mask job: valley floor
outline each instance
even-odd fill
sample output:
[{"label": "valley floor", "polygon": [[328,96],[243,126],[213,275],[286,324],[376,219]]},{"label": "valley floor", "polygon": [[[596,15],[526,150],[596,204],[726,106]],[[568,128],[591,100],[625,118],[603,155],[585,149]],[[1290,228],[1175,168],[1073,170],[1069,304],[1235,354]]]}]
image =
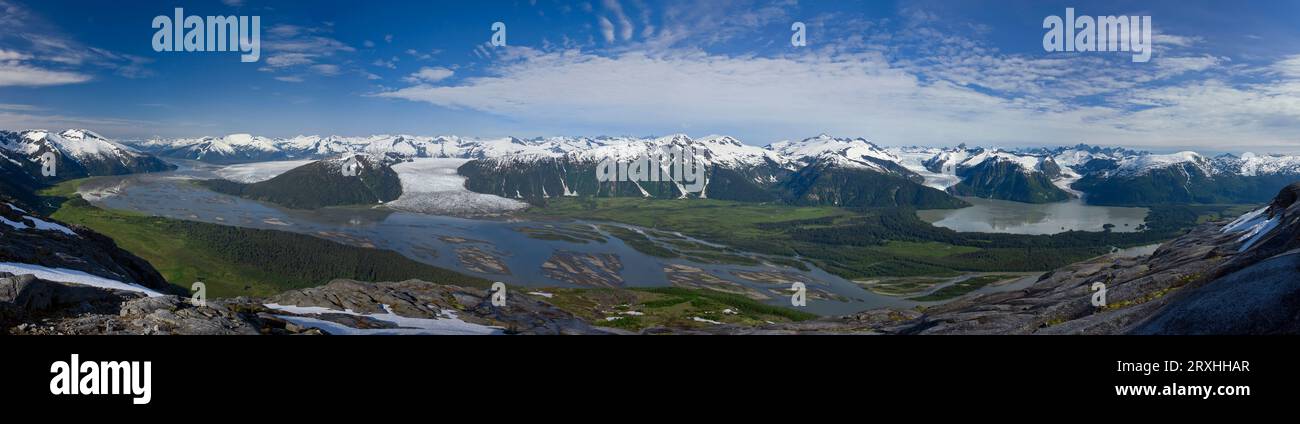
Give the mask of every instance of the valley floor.
[{"label": "valley floor", "polygon": [[1117,232],[1070,232],[1053,235],[1022,235],[987,233],[963,233],[933,226],[918,219],[913,211],[906,209],[850,209],[831,207],[798,207],[701,199],[677,200],[649,200],[624,198],[570,199],[553,199],[542,207],[533,207],[520,215],[531,219],[612,221],[684,234],[743,250],[810,261],[817,266],[841,277],[858,280],[882,277],[952,277],[973,272],[994,273],[1041,272],[1124,248],[1151,244],[1173,238],[1199,221],[1216,217],[1226,209],[1182,210],[1175,214],[1163,209],[1154,211],[1147,218],[1148,231],[1123,233]]},{"label": "valley floor", "polygon": [[[1040,273],[1122,248],[1149,244],[1174,237],[1186,228],[1232,208],[1155,210],[1147,219],[1148,231],[1129,233],[1068,233],[1061,236],[961,233],[924,223],[911,210],[808,207],[709,200],[653,200],[622,198],[554,198],[546,204],[515,213],[515,217],[555,223],[524,231],[529,238],[585,242],[614,237],[643,255],[705,263],[753,264],[756,260],[797,269],[813,266],[850,280],[871,293],[908,300],[917,305],[940,304],[965,295],[1032,283]],[[483,288],[488,281],[413,261],[391,251],[351,246],[308,235],[148,216],[128,211],[100,209],[75,196],[83,179],[45,190],[42,195],[63,200],[50,216],[66,223],[83,225],[112,237],[125,249],[151,262],[171,283],[187,288],[189,282],[204,281],[211,297],[270,296],[287,290],[318,286],[338,277],[370,281],[398,281],[410,278]],[[709,276],[683,264],[665,268],[672,288],[520,288],[516,290],[600,326],[632,331],[665,326],[706,330],[715,326],[759,326],[806,320],[814,316],[779,305],[787,294],[775,287],[771,293]],[[490,253],[456,250],[456,256],[490,272],[510,271]],[[732,273],[759,286],[784,281],[786,276],[768,272]],[[575,259],[563,267],[576,267],[574,278],[601,274],[580,270],[594,262]],[[810,289],[810,300],[835,301],[838,294]],[[569,225],[576,221],[634,225],[646,230],[632,230],[616,225]],[[437,180],[424,192],[439,193]],[[428,163],[435,168],[449,168],[447,164]]]}]

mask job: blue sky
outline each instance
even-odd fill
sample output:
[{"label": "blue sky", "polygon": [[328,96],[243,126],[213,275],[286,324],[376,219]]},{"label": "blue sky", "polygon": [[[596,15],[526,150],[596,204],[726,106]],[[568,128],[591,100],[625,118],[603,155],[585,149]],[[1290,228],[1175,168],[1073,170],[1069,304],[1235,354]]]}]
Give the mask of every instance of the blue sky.
[{"label": "blue sky", "polygon": [[[1300,2],[1276,1],[795,1],[509,0],[386,2],[237,0],[98,2],[0,0],[0,129],[86,127],[119,138],[194,136],[247,132],[261,135],[410,133],[491,136],[729,134],[758,145],[824,133],[864,137],[885,145],[954,145],[960,143],[1009,147],[1085,143],[1172,150],[1295,152],[1300,145]],[[1067,5],[1082,15],[1150,15],[1155,25],[1152,61],[1133,64],[1128,53],[1044,52],[1042,22],[1047,15],[1063,15]],[[171,15],[175,6],[197,15],[260,15],[263,53],[257,63],[240,63],[237,53],[155,52],[151,46],[153,16]],[[496,20],[507,24],[507,47],[488,45]],[[790,46],[793,22],[807,25],[807,47]]]}]

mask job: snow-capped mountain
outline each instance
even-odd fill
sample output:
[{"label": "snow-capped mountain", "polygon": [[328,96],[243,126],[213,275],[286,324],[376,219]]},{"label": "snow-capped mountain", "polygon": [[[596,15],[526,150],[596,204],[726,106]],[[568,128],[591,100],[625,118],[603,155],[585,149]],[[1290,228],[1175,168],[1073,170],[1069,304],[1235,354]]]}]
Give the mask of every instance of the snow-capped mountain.
[{"label": "snow-capped mountain", "polygon": [[1108,161],[1092,161],[1084,175],[1073,187],[1086,193],[1090,203],[1116,205],[1142,205],[1176,203],[1252,203],[1265,201],[1279,189],[1300,178],[1300,158],[1292,156],[1244,154],[1240,156],[1222,155],[1211,158],[1195,152],[1186,151],[1170,154],[1145,154]]},{"label": "snow-capped mountain", "polygon": [[1238,156],[1226,154],[1215,157],[1216,169],[1220,172],[1229,173],[1244,176],[1286,175],[1300,175],[1300,156],[1272,155],[1262,155],[1248,152]]},{"label": "snow-capped mountain", "polygon": [[[1100,181],[1140,178],[1153,174],[1194,174],[1211,179],[1222,176],[1250,178],[1300,176],[1300,157],[1250,154],[1208,157],[1195,153],[1156,154],[1117,147],[1103,147],[1081,144],[1066,147],[1007,149],[968,147],[880,147],[863,138],[838,138],[824,134],[796,141],[782,141],[759,147],[728,136],[691,137],[681,133],[660,137],[603,136],[599,137],[482,138],[455,136],[376,135],[357,137],[331,136],[302,136],[274,138],[237,134],[218,138],[147,140],[134,144],[142,150],[169,156],[223,164],[275,160],[327,159],[347,154],[364,154],[396,160],[419,158],[458,158],[472,161],[465,169],[484,174],[477,177],[491,179],[479,189],[514,198],[540,198],[585,192],[578,177],[568,177],[570,173],[594,171],[588,169],[603,160],[642,158],[666,148],[680,148],[693,153],[698,161],[711,169],[704,196],[725,196],[743,191],[745,199],[770,200],[780,196],[778,186],[806,168],[869,172],[908,180],[955,194],[1025,201],[1054,201],[1088,194],[1075,185],[1085,179],[1095,189]],[[660,193],[644,184],[632,184],[631,188],[605,189],[586,187],[586,192],[619,193],[636,196],[679,197],[676,189],[666,189]],[[553,177],[534,176],[544,182],[527,183],[522,176],[543,171],[557,174]],[[487,170],[487,166],[513,169],[514,177]],[[825,172],[804,173],[803,177],[820,176]],[[499,179],[515,180],[517,184],[505,184]],[[469,185],[480,184],[471,177]]]},{"label": "snow-capped mountain", "polygon": [[217,163],[225,163],[282,160],[297,158],[294,153],[285,151],[302,141],[295,139],[273,139],[245,134],[232,134],[222,137],[206,137],[195,139],[182,139],[174,140],[170,143],[157,140],[138,146],[142,148],[149,148],[163,156]]},{"label": "snow-capped mountain", "polygon": [[1080,143],[1074,146],[1049,148],[1045,147],[1015,149],[1015,153],[1043,156],[1051,156],[1061,167],[1075,168],[1086,166],[1089,161],[1096,160],[1119,160],[1126,157],[1145,155],[1150,153],[1128,149],[1121,147],[1108,147],[1092,146]]},{"label": "snow-capped mountain", "polygon": [[925,184],[956,194],[1010,200],[1034,202],[1058,201],[1069,198],[1072,194],[1067,185],[1079,176],[1070,169],[1059,166],[1051,155],[1040,153],[1028,153],[1008,151],[999,149],[969,148],[963,144],[953,148],[932,148],[918,147],[890,148],[890,152],[900,158],[900,164],[925,178]]},{"label": "snow-capped mountain", "polygon": [[1054,158],[1048,155],[1021,153],[998,149],[974,148],[967,148],[964,144],[951,149],[940,149],[928,159],[923,161],[922,165],[930,171],[946,175],[959,175],[965,170],[973,168],[986,162],[1004,162],[1012,165],[1020,171],[1027,174],[1037,172],[1043,173],[1054,179],[1060,171],[1060,167]]},{"label": "snow-capped mountain", "polygon": [[792,169],[818,162],[833,164],[837,166],[870,170],[885,173],[896,173],[900,160],[897,156],[862,138],[837,138],[824,134],[794,142],[786,141],[769,144],[766,149],[775,153],[788,167]]},{"label": "snow-capped mountain", "polygon": [[311,158],[324,159],[348,153],[362,153],[378,156],[409,158],[513,159],[528,160],[565,157],[575,160],[602,160],[608,158],[629,159],[661,147],[674,147],[692,148],[701,154],[701,160],[728,166],[761,165],[767,160],[777,160],[774,154],[760,147],[747,145],[730,136],[711,136],[695,139],[682,134],[653,138],[623,137],[551,137],[526,140],[514,137],[492,138],[468,138],[451,135],[445,136],[378,135],[359,137],[327,136],[300,136],[276,139],[235,133],[221,138],[151,139],[135,143],[139,148],[166,156],[217,163],[244,162]]},{"label": "snow-capped mountain", "polygon": [[[0,131],[0,154],[6,162],[24,170],[28,174],[42,181],[51,182],[88,176],[116,175],[167,170],[173,168],[161,160],[88,130],[80,129],[69,129],[57,133],[45,130],[27,130],[18,132]],[[54,176],[47,176],[42,171],[46,153],[54,153]]]},{"label": "snow-capped mountain", "polygon": [[[783,199],[799,203],[857,206],[882,206],[893,205],[949,207],[962,202],[944,199],[942,193],[921,185],[923,178],[897,163],[897,158],[864,139],[842,139],[824,135],[793,142],[780,142],[764,147],[750,146],[730,136],[711,136],[694,139],[683,133],[654,138],[554,138],[525,141],[522,146],[511,145],[518,153],[486,157],[466,164],[460,171],[468,177],[467,185],[472,190],[513,198],[540,199],[564,195],[632,196],[673,198],[693,196],[746,201],[769,201]],[[648,157],[666,149],[686,152],[707,169],[703,191],[690,194],[676,181],[632,181],[602,184],[592,179],[596,165],[605,160],[627,161]]]},{"label": "snow-capped mountain", "polygon": [[1175,167],[1187,167],[1194,169],[1207,176],[1217,173],[1217,169],[1211,159],[1191,151],[1184,151],[1170,154],[1153,154],[1129,157],[1123,158],[1115,162],[1113,169],[1099,170],[1100,174],[1109,177],[1132,177],[1146,175],[1153,171],[1169,169]]}]

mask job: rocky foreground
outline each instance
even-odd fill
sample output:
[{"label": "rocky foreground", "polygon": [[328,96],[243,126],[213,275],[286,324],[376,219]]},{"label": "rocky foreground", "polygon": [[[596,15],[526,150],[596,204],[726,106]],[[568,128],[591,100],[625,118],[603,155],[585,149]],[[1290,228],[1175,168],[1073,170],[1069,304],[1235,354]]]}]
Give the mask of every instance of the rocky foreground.
[{"label": "rocky foreground", "polygon": [[173,295],[149,296],[141,293],[40,280],[30,275],[15,276],[0,272],[0,327],[12,334],[189,334],[193,335],[328,334],[347,328],[346,334],[599,334],[604,333],[550,305],[525,297],[513,298],[506,307],[492,307],[489,293],[480,289],[435,284],[416,280],[386,283],[366,283],[349,280],[337,280],[321,287],[290,291],[265,299],[244,297],[208,301],[201,305],[191,299]]}]

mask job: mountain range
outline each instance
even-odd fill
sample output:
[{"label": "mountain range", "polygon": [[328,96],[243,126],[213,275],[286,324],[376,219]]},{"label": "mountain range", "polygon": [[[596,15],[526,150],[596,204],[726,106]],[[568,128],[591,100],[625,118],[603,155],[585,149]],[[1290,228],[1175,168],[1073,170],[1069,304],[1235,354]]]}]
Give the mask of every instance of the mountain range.
[{"label": "mountain range", "polygon": [[[1047,203],[1082,197],[1089,203],[1107,205],[1147,205],[1173,203],[1226,203],[1263,202],[1300,174],[1300,156],[1254,154],[1207,156],[1192,152],[1157,154],[1118,147],[1101,147],[1082,144],[1066,147],[1011,149],[972,147],[882,147],[862,138],[839,138],[825,135],[755,147],[730,136],[690,137],[681,133],[662,137],[615,137],[477,138],[453,136],[377,135],[360,137],[312,136],[273,138],[238,134],[221,137],[155,139],[127,142],[140,150],[163,156],[223,164],[274,160],[335,158],[346,154],[363,154],[380,157],[381,162],[418,158],[458,158],[471,160],[458,171],[468,178],[467,187],[476,192],[543,203],[549,197],[590,195],[671,198],[690,196],[746,201],[784,201],[794,204],[818,204],[848,206],[907,206],[925,208],[959,207],[965,203],[951,196],[971,196],[1032,203]],[[605,159],[629,160],[666,147],[687,148],[708,170],[704,192],[687,193],[671,182],[596,182],[595,166]]]},{"label": "mountain range", "polygon": [[128,174],[169,170],[174,167],[155,157],[88,130],[70,129],[58,133],[42,130],[29,130],[18,132],[0,131],[0,158],[9,164],[22,169],[30,176],[42,176],[42,155],[54,152],[56,160],[55,175],[43,179],[57,181],[91,176]]},{"label": "mountain range", "polygon": [[[144,153],[88,130],[71,129],[56,133],[44,130],[0,131],[0,195],[33,206],[37,201],[35,192],[38,188],[62,181],[90,176],[117,175],[171,170],[176,168],[150,154]],[[43,171],[46,154],[53,154],[52,176]]]},{"label": "mountain range", "polygon": [[[1081,144],[1067,147],[1014,149],[975,147],[882,147],[862,138],[839,138],[825,135],[755,147],[730,136],[690,137],[681,133],[662,137],[618,137],[476,138],[453,136],[376,135],[360,137],[312,136],[273,138],[241,134],[216,137],[115,141],[83,128],[55,132],[43,130],[0,131],[0,188],[22,203],[38,187],[77,177],[163,171],[175,168],[158,157],[226,164],[286,160],[324,160],[355,156],[368,158],[386,178],[375,186],[328,197],[318,202],[293,200],[299,206],[364,200],[369,203],[392,200],[395,177],[384,170],[391,164],[415,158],[456,158],[468,160],[458,171],[471,191],[539,203],[562,196],[703,197],[726,200],[854,207],[954,208],[966,205],[957,195],[1046,204],[1081,197],[1090,204],[1123,206],[1186,203],[1262,203],[1300,174],[1300,156],[1253,154],[1207,156],[1192,151],[1165,154]],[[668,147],[689,150],[707,170],[703,191],[687,193],[678,183],[633,181],[599,182],[593,177],[601,160],[634,160]],[[282,180],[253,191],[288,192],[304,186]],[[42,155],[55,153],[57,174],[46,177],[42,172]],[[319,181],[326,175],[306,176],[312,168],[323,173],[328,167],[317,166],[292,175]],[[227,191],[244,189],[226,183]]]}]

